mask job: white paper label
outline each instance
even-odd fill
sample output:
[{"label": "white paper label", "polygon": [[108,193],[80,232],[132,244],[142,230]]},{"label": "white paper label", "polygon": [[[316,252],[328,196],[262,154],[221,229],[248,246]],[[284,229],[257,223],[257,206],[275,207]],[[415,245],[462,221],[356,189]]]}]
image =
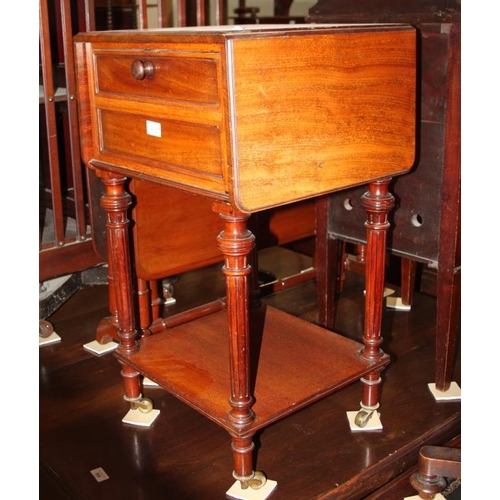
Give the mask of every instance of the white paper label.
[{"label": "white paper label", "polygon": [[100,467],[90,471],[92,475],[93,475],[97,482],[101,482],[106,480],[110,478],[109,477],[104,470]]},{"label": "white paper label", "polygon": [[146,128],[147,134],[153,136],[157,137],[161,137],[161,123],[155,122],[148,120],[146,120]]}]

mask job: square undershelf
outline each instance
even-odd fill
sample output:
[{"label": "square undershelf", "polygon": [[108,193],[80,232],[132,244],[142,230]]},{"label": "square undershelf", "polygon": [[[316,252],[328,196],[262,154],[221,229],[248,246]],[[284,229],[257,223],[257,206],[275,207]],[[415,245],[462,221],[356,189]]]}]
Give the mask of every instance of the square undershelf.
[{"label": "square undershelf", "polygon": [[[252,407],[257,417],[245,431],[262,428],[358,380],[364,375],[389,363],[389,356],[385,355],[379,360],[370,362],[361,357],[362,344],[269,306],[250,310],[250,381],[256,403]],[[142,338],[140,350],[128,356],[116,351],[117,358],[131,366],[169,392],[227,430],[234,430],[227,420],[230,390],[227,310],[220,311],[151,336]]]}]

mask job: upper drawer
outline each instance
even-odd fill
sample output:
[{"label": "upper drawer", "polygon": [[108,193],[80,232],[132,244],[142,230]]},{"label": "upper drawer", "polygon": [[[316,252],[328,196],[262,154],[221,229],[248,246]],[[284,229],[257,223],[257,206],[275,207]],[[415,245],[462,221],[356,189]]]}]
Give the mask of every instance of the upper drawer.
[{"label": "upper drawer", "polygon": [[219,102],[219,95],[217,81],[217,60],[213,58],[184,54],[161,53],[149,51],[128,51],[124,53],[120,52],[96,51],[95,56],[96,80],[96,92],[116,94],[125,96],[129,99],[135,96],[142,98],[158,98],[170,100],[218,106]]}]

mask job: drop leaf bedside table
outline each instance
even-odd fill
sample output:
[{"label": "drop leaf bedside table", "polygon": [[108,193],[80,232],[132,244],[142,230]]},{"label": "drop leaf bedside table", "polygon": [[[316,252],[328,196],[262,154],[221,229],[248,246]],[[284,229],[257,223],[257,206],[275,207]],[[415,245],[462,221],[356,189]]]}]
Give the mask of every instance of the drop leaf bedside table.
[{"label": "drop leaf bedside table", "polygon": [[[106,211],[109,252],[114,273],[120,342],[115,354],[121,366],[126,400],[148,411],[150,405],[140,392],[139,375],[147,377],[228,431],[231,437],[234,466],[233,475],[242,490],[260,488],[267,482],[264,474],[253,469],[253,436],[258,430],[356,381],[362,380],[362,401],[356,422],[361,428],[379,405],[380,373],[390,361],[381,348],[381,316],[384,284],[385,236],[394,199],[387,189],[391,178],[409,171],[413,165],[415,142],[416,49],[415,30],[408,25],[296,25],[238,26],[97,32],[76,35],[75,44],[83,160],[106,185],[101,204]],[[251,213],[365,184],[369,186],[362,202],[367,212],[368,257],[364,338],[361,344],[313,324],[250,300],[251,258],[255,238],[246,225]],[[221,231],[216,240],[223,256],[226,287],[225,308],[153,335],[139,337],[134,315],[128,212],[132,200],[125,186],[129,178],[148,180],[208,198],[221,219]]]}]

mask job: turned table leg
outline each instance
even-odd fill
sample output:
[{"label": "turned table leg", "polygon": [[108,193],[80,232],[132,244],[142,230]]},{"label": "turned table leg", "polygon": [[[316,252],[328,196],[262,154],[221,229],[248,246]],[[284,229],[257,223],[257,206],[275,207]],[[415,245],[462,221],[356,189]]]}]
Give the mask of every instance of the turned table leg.
[{"label": "turned table leg", "polygon": [[254,400],[250,383],[250,332],[249,321],[250,289],[252,268],[250,264],[251,253],[255,246],[255,236],[247,229],[248,214],[237,213],[228,205],[214,203],[214,210],[218,211],[225,227],[217,238],[219,248],[224,256],[224,264],[222,268],[226,282],[226,303],[228,318],[229,348],[230,352],[230,394],[229,403],[231,408],[227,416],[228,421],[233,429],[231,432],[234,463],[233,477],[239,480],[243,489],[250,487],[255,489],[264,485],[266,480],[262,473],[253,470],[253,433],[244,431],[256,419],[252,407]]},{"label": "turned table leg", "polygon": [[[384,353],[380,347],[382,343],[381,330],[385,279],[386,237],[390,224],[388,220],[388,214],[394,206],[395,201],[393,196],[388,190],[390,179],[384,179],[370,183],[368,191],[362,196],[361,202],[367,213],[367,219],[365,223],[367,231],[366,262],[366,286],[364,335],[363,339],[364,347],[362,356],[368,360],[378,360],[383,357]],[[361,410],[356,417],[355,421],[358,426],[364,427],[373,413],[379,406],[379,389],[381,381],[380,369],[369,373],[361,379],[363,386],[363,394],[361,404]]]},{"label": "turned table leg", "polygon": [[[117,348],[122,354],[127,355],[134,353],[139,349],[138,337],[135,325],[129,239],[129,222],[127,213],[131,203],[131,198],[125,188],[126,178],[115,174],[99,172],[106,191],[101,198],[101,205],[106,213],[106,226],[108,242],[108,247],[113,250],[108,254],[113,276],[113,292],[118,321],[118,334],[119,344]],[[124,399],[130,402],[132,407],[141,403],[142,396],[140,390],[139,372],[127,365],[121,362],[124,387]]]}]

